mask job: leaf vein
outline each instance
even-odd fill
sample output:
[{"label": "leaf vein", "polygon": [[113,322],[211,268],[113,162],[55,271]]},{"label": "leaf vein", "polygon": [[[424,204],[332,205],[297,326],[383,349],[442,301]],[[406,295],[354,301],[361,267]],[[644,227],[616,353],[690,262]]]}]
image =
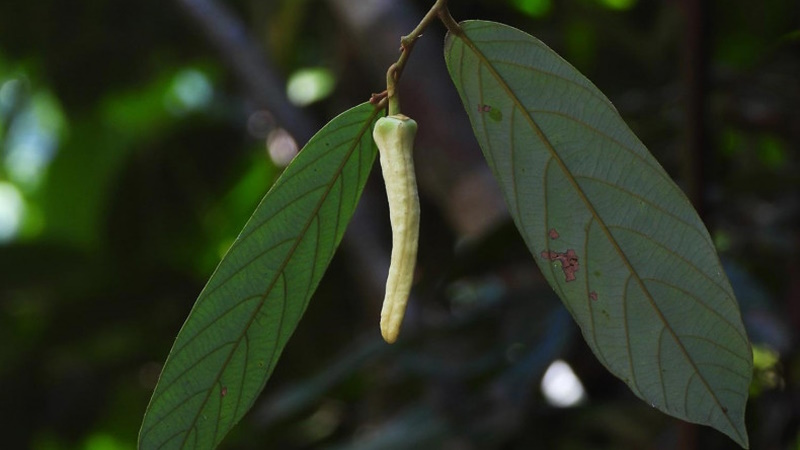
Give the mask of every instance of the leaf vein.
[{"label": "leaf vein", "polygon": [[[652,282],[664,285],[675,289],[682,292],[685,295],[695,300],[695,302],[714,315],[719,318],[719,320],[729,326],[733,331],[742,341],[747,346],[747,339],[741,335],[734,324],[728,319],[723,316],[717,311],[707,304],[694,294],[674,284],[661,279],[651,278],[642,278],[643,281],[648,282]],[[679,341],[680,335],[676,334],[675,336]],[[680,347],[683,347],[682,343]]]},{"label": "leaf vein", "polygon": [[642,202],[647,204],[665,215],[674,219],[684,224],[693,231],[695,231],[702,239],[706,243],[712,246],[714,245],[705,234],[693,224],[665,209],[654,201],[607,180],[586,175],[575,175],[575,179],[581,179],[598,183],[626,194]]},{"label": "leaf vein", "polygon": [[639,230],[634,229],[630,227],[619,225],[608,225],[609,229],[616,229],[632,233],[647,239],[648,243],[660,248],[688,266],[705,278],[725,295],[726,298],[735,303],[735,299],[717,282],[712,278],[697,265],[696,264],[677,252]]}]

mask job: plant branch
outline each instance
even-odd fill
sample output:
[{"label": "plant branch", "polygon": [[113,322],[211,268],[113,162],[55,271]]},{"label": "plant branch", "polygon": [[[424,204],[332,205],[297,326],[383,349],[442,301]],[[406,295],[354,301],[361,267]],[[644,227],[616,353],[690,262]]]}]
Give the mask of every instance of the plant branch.
[{"label": "plant branch", "polygon": [[456,35],[462,35],[463,33],[462,29],[451,15],[448,8],[444,7],[438,11],[438,16],[448,31]]},{"label": "plant branch", "polygon": [[398,114],[400,110],[398,94],[398,86],[401,75],[416,42],[422,35],[426,28],[439,17],[450,32],[460,33],[460,28],[451,16],[447,7],[447,0],[437,0],[415,28],[407,35],[401,37],[400,44],[400,56],[396,63],[391,65],[387,71],[387,88],[384,93],[374,94],[370,101],[380,107],[384,107],[388,102],[388,115]]}]

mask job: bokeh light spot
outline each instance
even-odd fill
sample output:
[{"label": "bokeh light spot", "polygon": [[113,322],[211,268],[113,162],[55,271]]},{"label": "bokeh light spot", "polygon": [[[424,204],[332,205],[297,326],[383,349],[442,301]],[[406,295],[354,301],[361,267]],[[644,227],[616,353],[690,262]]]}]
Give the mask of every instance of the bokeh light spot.
[{"label": "bokeh light spot", "polygon": [[636,4],[636,0],[599,0],[600,4],[610,9],[619,10],[627,10],[631,8]]},{"label": "bokeh light spot", "polygon": [[287,96],[292,103],[298,106],[305,106],[325,98],[331,94],[335,85],[335,79],[331,71],[325,68],[304,68],[293,73],[289,78],[287,84]]},{"label": "bokeh light spot", "polygon": [[7,242],[13,239],[16,235],[23,220],[25,209],[24,202],[21,194],[14,185],[6,182],[0,182],[0,242]]},{"label": "bokeh light spot", "polygon": [[585,390],[582,384],[570,366],[562,360],[556,360],[549,366],[544,375],[541,384],[541,390],[547,402],[553,406],[558,407],[569,407],[577,405],[584,401],[586,397]]},{"label": "bokeh light spot", "polygon": [[547,15],[551,11],[552,7],[551,0],[511,0],[511,4],[519,11],[533,17],[542,17]]},{"label": "bokeh light spot", "polygon": [[22,92],[22,84],[20,80],[14,78],[3,82],[0,86],[0,114],[4,113],[13,107],[17,102]]},{"label": "bokeh light spot", "polygon": [[17,115],[8,132],[6,147],[3,163],[11,180],[24,191],[29,192],[37,188],[43,177],[46,169],[56,152],[61,135],[65,127],[65,120],[58,101],[49,93],[42,91],[34,94]]},{"label": "bokeh light spot", "polygon": [[94,433],[88,437],[84,445],[84,450],[133,450],[133,445],[121,441],[112,435],[104,433]]},{"label": "bokeh light spot", "polygon": [[174,76],[171,87],[167,94],[165,101],[166,106],[169,111],[176,114],[182,114],[204,109],[210,104],[213,98],[214,92],[213,86],[209,78],[202,71],[191,68],[182,70]]},{"label": "bokeh light spot", "polygon": [[281,167],[287,167],[299,151],[298,144],[288,131],[282,128],[277,128],[270,132],[267,138],[267,148],[271,159],[276,166]]}]

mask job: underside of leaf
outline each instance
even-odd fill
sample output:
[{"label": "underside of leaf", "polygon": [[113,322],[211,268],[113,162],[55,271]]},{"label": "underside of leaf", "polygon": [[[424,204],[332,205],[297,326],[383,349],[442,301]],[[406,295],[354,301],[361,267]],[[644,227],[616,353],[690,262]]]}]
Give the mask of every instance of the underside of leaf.
[{"label": "underside of leaf", "polygon": [[688,421],[713,426],[746,448],[749,444],[743,418],[752,371],[752,354],[735,298],[707,230],[686,197],[620,117],[613,105],[591,82],[538,39],[506,25],[481,21],[461,22],[461,32],[448,34],[445,45],[446,62],[485,156],[501,186],[513,218],[541,270],[578,323],[587,342],[600,361],[646,402],[669,414]]}]

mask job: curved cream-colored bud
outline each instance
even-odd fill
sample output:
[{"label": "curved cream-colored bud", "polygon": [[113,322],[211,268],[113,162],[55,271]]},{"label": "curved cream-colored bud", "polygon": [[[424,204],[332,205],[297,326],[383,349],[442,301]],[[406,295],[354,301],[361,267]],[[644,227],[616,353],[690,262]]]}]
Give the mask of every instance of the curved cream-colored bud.
[{"label": "curved cream-colored bud", "polygon": [[416,122],[404,115],[398,114],[377,119],[372,135],[380,152],[380,162],[386,187],[392,230],[392,245],[391,259],[380,323],[382,337],[389,343],[393,343],[397,338],[404,315],[414,275],[418,246],[420,209],[413,160],[413,146],[417,128]]}]

